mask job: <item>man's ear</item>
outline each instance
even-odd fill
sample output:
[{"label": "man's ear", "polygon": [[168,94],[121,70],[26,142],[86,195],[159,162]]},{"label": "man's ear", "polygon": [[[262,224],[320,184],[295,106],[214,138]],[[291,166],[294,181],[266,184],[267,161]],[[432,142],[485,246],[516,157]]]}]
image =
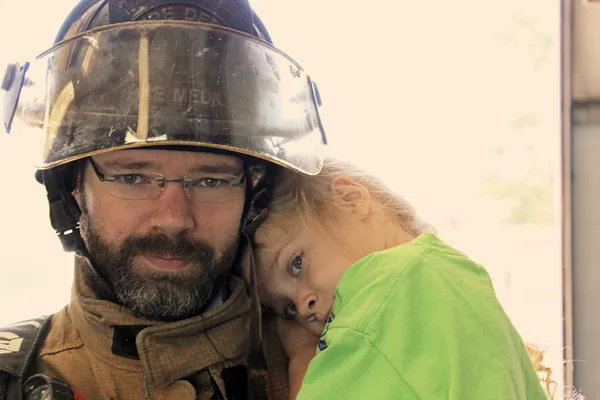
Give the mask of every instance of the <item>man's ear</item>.
[{"label": "man's ear", "polygon": [[78,186],[77,184],[71,193],[81,210],[82,206],[82,197],[83,193],[80,191],[84,189],[79,185]]},{"label": "man's ear", "polygon": [[79,197],[81,194],[80,192],[83,188],[82,182],[83,178],[83,173],[84,175],[86,169],[83,162],[79,161],[76,168],[73,168],[73,172],[71,178],[70,176],[70,181],[69,185],[73,188],[71,193],[79,203]]},{"label": "man's ear", "polygon": [[330,185],[333,197],[337,201],[338,201],[353,212],[361,221],[367,218],[370,212],[372,199],[369,190],[363,185],[348,177],[342,177],[333,178]]}]

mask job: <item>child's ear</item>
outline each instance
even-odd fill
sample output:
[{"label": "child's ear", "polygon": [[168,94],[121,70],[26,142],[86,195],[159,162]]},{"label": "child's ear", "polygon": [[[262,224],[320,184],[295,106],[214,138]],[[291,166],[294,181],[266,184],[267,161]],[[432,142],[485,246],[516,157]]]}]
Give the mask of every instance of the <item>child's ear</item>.
[{"label": "child's ear", "polygon": [[348,177],[334,177],[331,182],[331,188],[332,194],[335,200],[340,202],[350,209],[361,221],[367,218],[371,208],[371,195],[367,188],[363,185]]}]

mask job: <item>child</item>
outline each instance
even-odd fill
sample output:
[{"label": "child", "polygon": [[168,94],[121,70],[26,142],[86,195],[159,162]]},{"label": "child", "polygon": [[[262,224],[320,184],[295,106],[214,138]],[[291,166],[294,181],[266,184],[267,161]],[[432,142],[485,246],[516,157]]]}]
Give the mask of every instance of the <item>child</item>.
[{"label": "child", "polygon": [[257,272],[261,302],[281,317],[298,322],[306,329],[295,329],[296,322],[282,323],[280,331],[282,342],[290,360],[290,390],[292,399],[301,384],[298,399],[488,399],[527,400],[546,399],[525,345],[496,298],[489,276],[485,269],[436,237],[415,215],[412,208],[378,181],[349,165],[328,160],[320,175],[312,177],[286,173],[279,179],[267,219],[256,232]]}]

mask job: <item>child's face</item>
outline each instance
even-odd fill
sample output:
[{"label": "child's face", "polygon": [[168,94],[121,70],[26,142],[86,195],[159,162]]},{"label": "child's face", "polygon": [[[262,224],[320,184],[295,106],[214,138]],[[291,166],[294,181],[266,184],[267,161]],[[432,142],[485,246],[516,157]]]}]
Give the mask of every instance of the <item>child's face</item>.
[{"label": "child's face", "polygon": [[342,216],[327,222],[320,221],[306,224],[275,220],[271,221],[256,233],[257,253],[257,273],[261,302],[275,311],[279,316],[296,319],[315,334],[319,335],[323,329],[333,305],[335,289],[345,271],[354,263],[374,250],[367,239],[365,240],[365,226],[355,218]]}]

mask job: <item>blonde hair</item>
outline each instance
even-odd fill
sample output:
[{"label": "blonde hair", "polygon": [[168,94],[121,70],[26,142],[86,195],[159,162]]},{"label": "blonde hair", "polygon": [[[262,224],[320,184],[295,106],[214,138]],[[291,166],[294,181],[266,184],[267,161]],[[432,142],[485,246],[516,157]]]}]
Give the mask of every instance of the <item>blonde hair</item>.
[{"label": "blonde hair", "polygon": [[528,343],[525,343],[530,359],[537,374],[544,390],[549,399],[554,399],[557,383],[552,380],[552,369],[543,365],[544,352],[536,346]]},{"label": "blonde hair", "polygon": [[[411,205],[402,197],[394,192],[381,181],[352,164],[344,161],[329,158],[325,160],[322,171],[317,176],[308,176],[288,171],[283,171],[277,180],[273,195],[273,199],[269,206],[269,218],[264,222],[266,226],[272,217],[283,216],[289,221],[293,221],[297,218],[304,222],[313,221],[326,217],[330,213],[344,211],[344,205],[339,202],[334,201],[330,185],[333,180],[344,177],[349,178],[367,188],[373,200],[378,203],[391,218],[396,220],[405,231],[414,237],[426,232],[435,232],[434,228],[420,219]],[[551,380],[552,370],[542,364],[544,353],[538,348],[530,344],[526,344],[527,351],[544,390],[550,399],[554,398],[557,383]]]},{"label": "blonde hair", "polygon": [[330,185],[334,179],[343,177],[351,179],[367,188],[373,200],[382,207],[391,218],[396,220],[404,230],[412,236],[416,237],[425,232],[434,232],[433,227],[423,222],[417,215],[413,207],[400,196],[387,187],[383,182],[358,168],[354,165],[340,160],[326,159],[322,171],[317,176],[305,176],[285,170],[278,178],[269,209],[269,217],[283,214],[287,218],[299,217],[303,221],[311,220],[315,217],[320,218],[335,212],[344,211],[344,205],[340,202],[334,201]]}]

